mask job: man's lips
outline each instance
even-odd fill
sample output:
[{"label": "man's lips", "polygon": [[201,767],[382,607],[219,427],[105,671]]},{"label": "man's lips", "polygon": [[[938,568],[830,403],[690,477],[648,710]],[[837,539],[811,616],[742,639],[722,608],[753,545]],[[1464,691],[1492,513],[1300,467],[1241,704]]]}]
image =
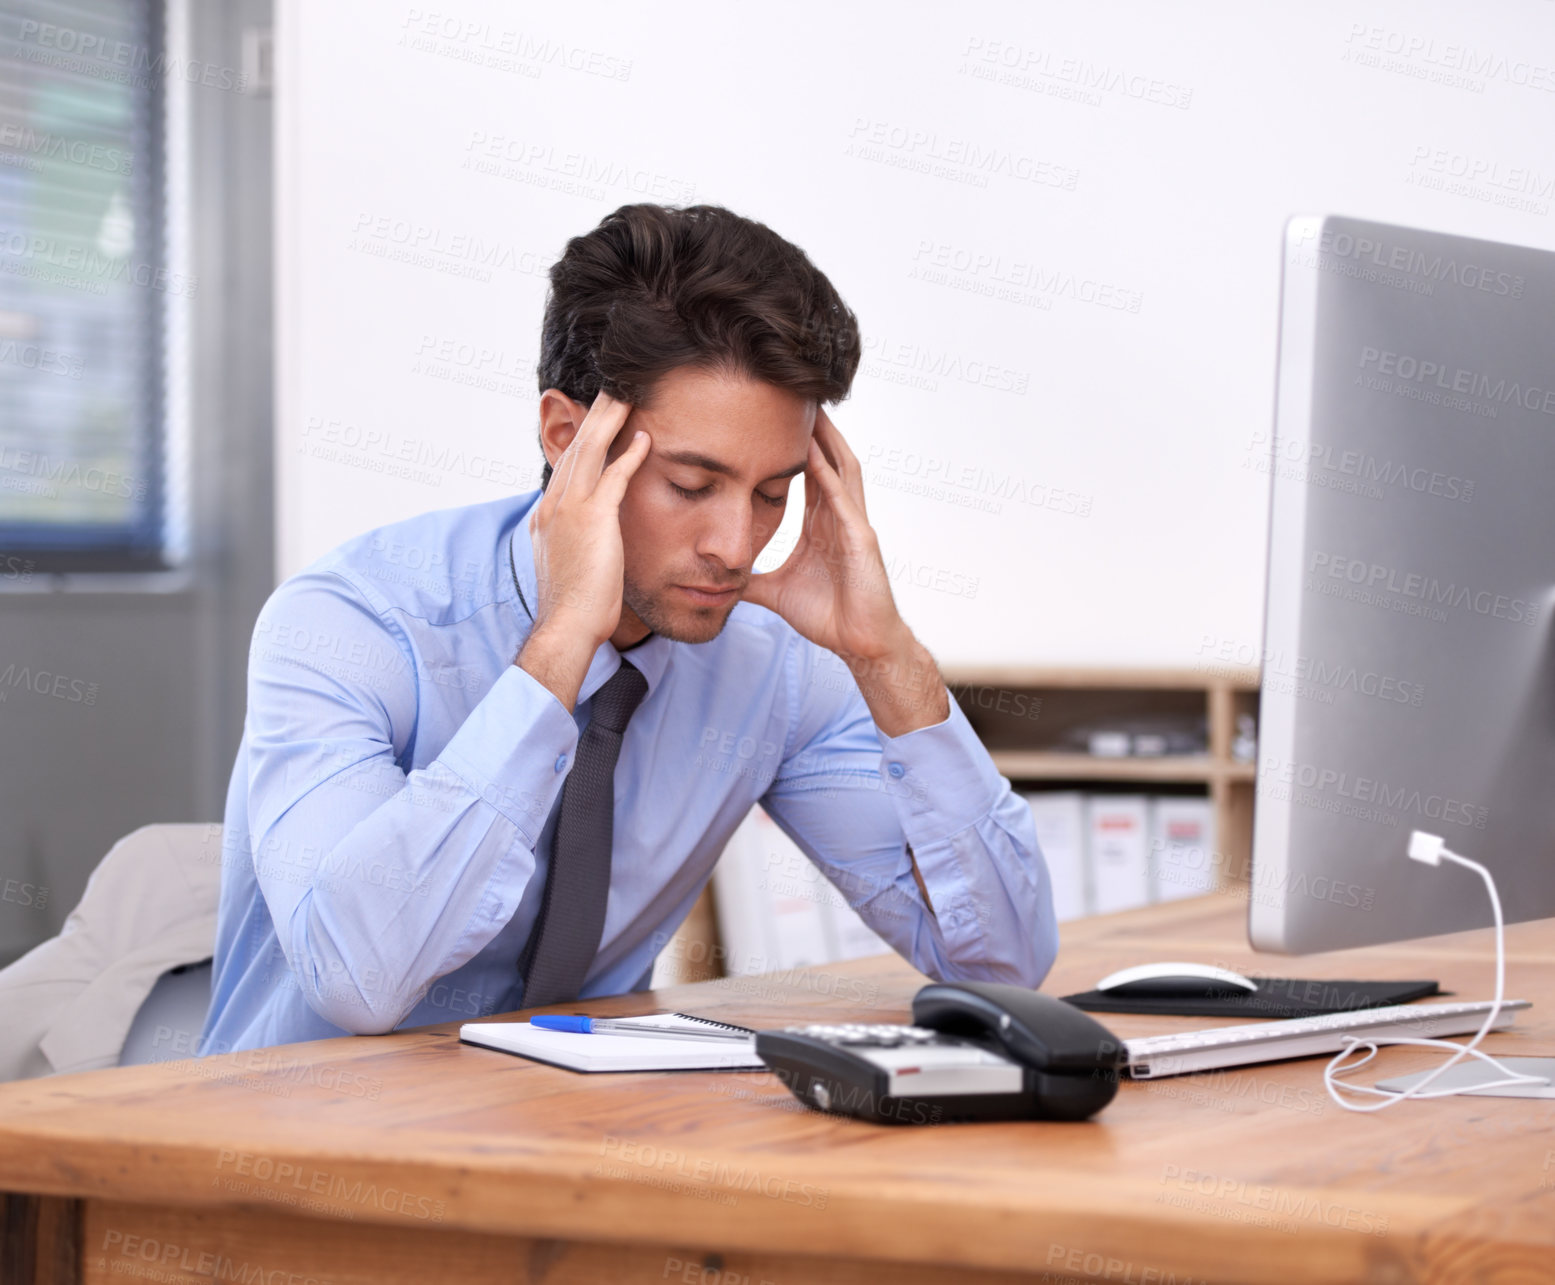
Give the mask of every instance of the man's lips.
[{"label": "man's lips", "polygon": [[677,587],[694,598],[709,602],[718,602],[738,594],[744,586],[738,585],[719,587],[709,587],[690,585],[678,585]]}]

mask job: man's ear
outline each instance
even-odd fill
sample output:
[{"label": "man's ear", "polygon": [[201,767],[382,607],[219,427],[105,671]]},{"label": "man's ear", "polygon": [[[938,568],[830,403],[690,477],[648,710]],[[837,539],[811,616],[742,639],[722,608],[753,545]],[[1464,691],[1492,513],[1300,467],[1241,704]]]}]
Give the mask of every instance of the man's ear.
[{"label": "man's ear", "polygon": [[539,411],[541,447],[547,461],[553,469],[580,429],[589,409],[553,387],[542,392]]}]

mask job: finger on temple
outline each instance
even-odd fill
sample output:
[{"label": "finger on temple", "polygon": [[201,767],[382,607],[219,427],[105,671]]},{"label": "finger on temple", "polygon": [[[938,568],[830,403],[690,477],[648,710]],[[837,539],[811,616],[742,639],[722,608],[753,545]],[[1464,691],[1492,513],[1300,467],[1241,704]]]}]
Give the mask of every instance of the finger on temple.
[{"label": "finger on temple", "polygon": [[585,497],[593,492],[604,466],[606,450],[630,411],[631,406],[601,391],[587,412],[575,435],[555,466],[552,490],[556,492],[558,500],[569,492],[576,481]]},{"label": "finger on temple", "polygon": [[570,448],[578,452],[578,458],[596,462],[601,469],[606,452],[625,423],[631,409],[630,405],[601,391],[588,411]]},{"label": "finger on temple", "polygon": [[[818,479],[806,477],[804,488],[804,511],[807,516],[815,507],[822,495],[822,488]],[[812,472],[807,461],[806,474]]]},{"label": "finger on temple", "polygon": [[812,471],[824,490],[829,509],[844,526],[856,522],[866,522],[860,498],[854,496],[839,471],[823,459],[819,462],[812,461]]},{"label": "finger on temple", "polygon": [[828,463],[834,468],[840,468],[841,458],[837,444],[840,439],[834,427],[827,423],[828,432],[823,436],[821,425],[818,420],[817,430],[812,439]]},{"label": "finger on temple", "polygon": [[819,440],[823,427],[828,437],[821,444],[825,457],[832,466],[860,517],[867,521],[867,512],[862,465],[837,428],[820,409],[817,418],[817,430],[812,440]]},{"label": "finger on temple", "polygon": [[857,462],[856,456],[840,431],[825,413],[824,409],[819,409],[817,417],[817,434],[824,424],[828,439],[824,444],[828,450],[829,455],[837,464],[846,461]]},{"label": "finger on temple", "polygon": [[814,454],[807,462],[807,473],[812,473],[820,482],[829,495],[834,487],[841,487],[841,481],[838,468],[826,454],[823,447],[819,441],[812,439]]},{"label": "finger on temple", "polygon": [[648,434],[642,430],[635,430],[624,451],[602,471],[600,486],[615,504],[619,504],[631,479],[646,458],[651,444]]}]

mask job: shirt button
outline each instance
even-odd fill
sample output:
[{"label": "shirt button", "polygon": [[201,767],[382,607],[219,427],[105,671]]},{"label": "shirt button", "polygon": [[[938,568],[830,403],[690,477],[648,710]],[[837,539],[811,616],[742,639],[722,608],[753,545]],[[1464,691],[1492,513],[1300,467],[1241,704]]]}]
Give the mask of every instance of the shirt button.
[{"label": "shirt button", "polygon": [[888,770],[891,777],[898,779],[902,778],[905,774],[905,769],[903,765],[897,762],[893,762],[888,765]]},{"label": "shirt button", "polygon": [[561,755],[556,760],[554,766],[554,772],[561,773],[565,768],[567,763],[567,759],[565,755]]}]

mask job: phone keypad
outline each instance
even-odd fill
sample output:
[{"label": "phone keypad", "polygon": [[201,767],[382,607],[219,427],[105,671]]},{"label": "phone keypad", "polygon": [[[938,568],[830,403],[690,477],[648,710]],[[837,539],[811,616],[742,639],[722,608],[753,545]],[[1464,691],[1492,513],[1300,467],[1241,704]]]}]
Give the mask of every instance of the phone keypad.
[{"label": "phone keypad", "polygon": [[786,1033],[800,1035],[841,1046],[890,1048],[928,1044],[946,1040],[940,1032],[910,1025],[874,1024],[849,1024],[816,1024],[784,1028]]}]

